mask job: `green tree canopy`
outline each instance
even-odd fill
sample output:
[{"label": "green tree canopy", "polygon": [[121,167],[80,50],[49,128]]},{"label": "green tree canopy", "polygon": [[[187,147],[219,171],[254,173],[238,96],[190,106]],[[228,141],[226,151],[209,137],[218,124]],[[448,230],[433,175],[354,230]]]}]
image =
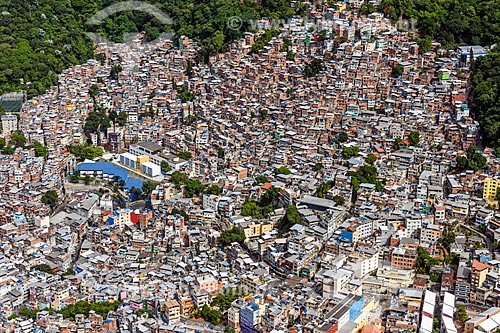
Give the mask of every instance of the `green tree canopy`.
[{"label": "green tree canopy", "polygon": [[284,233],[288,231],[293,225],[297,224],[301,224],[301,217],[295,205],[290,205],[287,209],[284,216],[283,217],[279,222],[277,227],[280,233]]},{"label": "green tree canopy", "polygon": [[245,233],[240,229],[236,227],[234,227],[231,229],[222,231],[221,234],[219,241],[220,241],[221,246],[225,247],[225,246],[229,245],[234,242],[242,243],[245,241],[246,237]]},{"label": "green tree canopy", "polygon": [[341,154],[344,159],[349,159],[358,155],[359,151],[359,148],[355,146],[351,146],[353,147],[347,147],[343,149]]},{"label": "green tree canopy", "polygon": [[54,190],[50,190],[46,192],[45,193],[42,197],[42,203],[49,205],[52,208],[54,208],[57,204],[59,198],[57,192]]},{"label": "green tree canopy", "polygon": [[185,160],[190,160],[192,157],[192,153],[187,151],[180,151],[179,153],[178,151],[176,155],[180,158],[181,158]]},{"label": "green tree canopy", "polygon": [[275,175],[281,174],[288,175],[292,173],[287,167],[283,166],[276,168],[275,171]]},{"label": "green tree canopy", "polygon": [[26,139],[22,131],[18,130],[16,130],[11,133],[11,143],[15,145],[17,147],[24,147],[26,143]]},{"label": "green tree canopy", "polygon": [[70,152],[80,159],[88,159],[92,160],[101,156],[104,152],[102,148],[85,144],[86,145],[69,145],[68,148]]},{"label": "green tree canopy", "polygon": [[408,138],[411,146],[418,146],[420,141],[420,133],[418,131],[414,131],[410,133]]}]

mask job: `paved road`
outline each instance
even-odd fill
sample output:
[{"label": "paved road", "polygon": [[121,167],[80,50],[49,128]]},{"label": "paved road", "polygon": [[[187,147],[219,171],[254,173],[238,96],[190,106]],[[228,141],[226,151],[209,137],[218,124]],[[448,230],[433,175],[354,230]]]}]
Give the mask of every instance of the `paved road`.
[{"label": "paved road", "polygon": [[460,224],[460,226],[464,228],[474,232],[480,235],[485,241],[487,245],[488,250],[492,253],[494,253],[494,248],[492,243],[489,237],[484,234],[480,231],[476,229],[464,224]]}]

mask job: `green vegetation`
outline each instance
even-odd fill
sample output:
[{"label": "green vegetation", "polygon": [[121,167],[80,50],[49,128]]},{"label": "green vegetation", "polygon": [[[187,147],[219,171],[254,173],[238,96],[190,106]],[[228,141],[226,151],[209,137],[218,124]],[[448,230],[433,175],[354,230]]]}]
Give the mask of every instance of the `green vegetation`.
[{"label": "green vegetation", "polygon": [[47,273],[52,275],[55,274],[53,270],[51,269],[49,265],[45,264],[38,264],[40,265],[36,265],[31,268],[32,270],[36,270]]},{"label": "green vegetation", "polygon": [[207,321],[215,325],[218,325],[220,320],[221,314],[219,311],[212,309],[206,303],[201,309],[195,308],[193,312],[193,316],[197,318],[201,317],[202,318],[206,321]]},{"label": "green vegetation", "polygon": [[110,120],[105,111],[100,109],[99,106],[94,106],[97,111],[89,112],[86,121],[84,125],[84,131],[86,132],[97,133],[98,131],[105,132],[110,126]]},{"label": "green vegetation", "polygon": [[46,158],[48,154],[47,148],[37,141],[36,140],[33,144],[33,148],[35,149],[35,156],[40,157]]},{"label": "green vegetation", "polygon": [[[179,188],[184,184],[184,196],[188,198],[192,198],[194,196],[199,196],[204,191],[205,187],[199,180],[195,179],[189,179],[187,175],[179,171],[174,171],[171,176],[170,181]],[[211,191],[216,191],[216,189],[212,187]]]},{"label": "green vegetation", "polygon": [[111,122],[114,123],[118,123],[120,127],[121,126],[125,126],[127,122],[128,118],[128,114],[127,113],[122,111],[118,113],[115,112],[117,111],[111,110],[108,117]]},{"label": "green vegetation", "polygon": [[119,74],[122,70],[122,66],[120,65],[116,65],[112,67],[110,71],[110,76],[109,74],[110,79],[114,80],[118,80],[119,76]]},{"label": "green vegetation", "polygon": [[196,195],[197,196],[204,192],[203,191],[205,187],[204,186],[198,179],[188,179],[186,183],[186,185],[184,189],[184,196],[187,198],[191,198]]},{"label": "green vegetation", "polygon": [[[183,119],[183,123],[188,126],[189,126],[196,122],[199,118],[197,114],[189,114]],[[182,99],[180,96],[179,99],[180,97],[182,101]]]},{"label": "green vegetation", "polygon": [[[0,6],[0,68],[6,68],[0,75],[0,94],[12,91],[27,90],[30,98],[43,92],[49,87],[57,84],[57,73],[74,64],[82,63],[93,56],[93,48],[92,41],[84,35],[85,31],[94,29],[105,34],[108,39],[119,42],[123,41],[124,32],[145,31],[149,40],[155,39],[162,31],[175,31],[177,36],[185,35],[202,41],[198,61],[207,61],[209,55],[227,50],[226,45],[235,39],[241,38],[245,32],[251,29],[248,21],[260,19],[265,16],[275,18],[287,18],[293,15],[294,11],[287,0],[266,1],[258,2],[253,1],[209,0],[158,0],[149,2],[163,12],[173,18],[174,24],[165,26],[149,15],[139,11],[126,11],[114,14],[95,28],[84,23],[99,10],[115,2],[110,0],[68,1],[64,2],[52,0],[42,2],[4,0]],[[233,16],[241,17],[244,21],[241,29],[232,29],[226,22]],[[117,66],[112,69],[110,75],[111,79],[117,79],[121,69]],[[104,62],[102,55],[95,55],[97,60]]]},{"label": "green vegetation", "polygon": [[315,194],[314,195],[320,198],[325,198],[328,192],[333,186],[334,185],[333,181],[327,181],[325,182],[320,184],[316,190]]},{"label": "green vegetation", "polygon": [[10,146],[5,146],[2,150],[2,152],[6,155],[11,155],[15,152],[15,148],[14,147],[9,145]]},{"label": "green vegetation", "polygon": [[218,158],[224,158],[225,154],[225,150],[223,148],[219,148],[218,151],[217,156],[218,154]]},{"label": "green vegetation", "polygon": [[322,163],[318,162],[316,164],[315,162],[314,169],[315,171],[319,171],[323,169],[324,167]]},{"label": "green vegetation", "polygon": [[461,321],[463,323],[465,323],[469,318],[468,316],[464,305],[459,305],[457,309],[456,314],[457,319]]},{"label": "green vegetation", "polygon": [[275,175],[284,174],[284,175],[288,175],[292,173],[287,167],[283,166],[282,167],[276,168],[275,171]]},{"label": "green vegetation", "polygon": [[399,78],[403,73],[403,68],[402,66],[398,64],[399,65],[394,66],[392,70],[391,75],[394,78]]},{"label": "green vegetation", "polygon": [[269,182],[268,181],[267,177],[263,175],[258,175],[255,180],[256,180],[257,184],[261,184]]},{"label": "green vegetation", "polygon": [[[485,144],[496,148],[500,148],[500,93],[498,88],[500,85],[500,72],[496,69],[500,68],[500,48],[496,47],[487,56],[481,57],[474,61],[471,66],[473,73],[471,80],[472,85],[471,98],[471,108],[473,109],[482,131],[482,139]],[[495,151],[496,157],[500,156],[500,149]],[[498,4],[494,5],[500,7]]]},{"label": "green vegetation", "polygon": [[456,236],[452,228],[445,228],[442,233],[442,237],[441,235],[440,241],[445,248],[450,249],[450,247],[455,241]]},{"label": "green vegetation", "polygon": [[500,41],[500,27],[499,23],[500,3],[495,1],[483,0],[466,0],[457,2],[453,0],[444,0],[440,1],[424,0],[413,1],[409,0],[383,0],[380,5],[381,10],[392,20],[395,21],[402,17],[414,20],[421,36],[420,45],[424,47],[422,51],[428,51],[431,39],[436,39],[444,44],[448,47],[452,47],[460,43],[471,45],[491,45]]},{"label": "green vegetation", "polygon": [[219,241],[221,246],[224,247],[234,242],[237,242],[241,244],[245,241],[246,237],[244,231],[236,227],[234,227],[231,229],[222,231],[221,234]]},{"label": "green vegetation", "polygon": [[480,148],[476,146],[467,147],[466,156],[456,156],[457,170],[465,170],[467,169],[477,171],[481,169],[486,166],[487,162],[486,158],[482,155]]},{"label": "green vegetation", "polygon": [[279,191],[274,186],[261,196],[258,202],[251,200],[246,200],[242,208],[241,215],[246,216],[250,216],[257,219],[261,219],[266,217],[273,212],[275,207],[276,199],[279,195]]},{"label": "green vegetation", "polygon": [[50,190],[46,192],[45,193],[42,197],[42,203],[49,205],[52,209],[57,205],[58,199],[58,195],[56,191],[54,190]]},{"label": "green vegetation", "polygon": [[151,193],[160,183],[158,182],[148,180],[144,182],[142,186],[142,192],[144,196],[149,196]]},{"label": "green vegetation", "polygon": [[410,133],[408,138],[409,140],[410,146],[418,146],[420,141],[420,133],[418,131],[414,131]]},{"label": "green vegetation", "polygon": [[234,301],[242,296],[244,296],[236,293],[234,293],[233,288],[229,288],[227,292],[228,293],[220,293],[215,296],[212,300],[212,306],[216,306],[219,307],[220,311],[223,312],[230,308],[233,301]]},{"label": "green vegetation", "polygon": [[401,146],[400,145],[402,141],[402,139],[400,138],[395,138],[392,147],[391,147],[393,151],[397,151],[400,150]]},{"label": "green vegetation", "polygon": [[377,178],[378,172],[376,167],[369,165],[362,165],[356,172],[350,171],[348,173],[349,176],[351,176],[351,183],[355,191],[359,190],[359,185],[362,183],[367,183],[374,184],[376,190],[380,192],[383,190],[383,186],[381,182]]},{"label": "green vegetation", "polygon": [[78,158],[83,160],[84,159],[88,159],[92,160],[101,156],[102,156],[103,152],[104,152],[102,148],[86,144],[84,145],[69,145],[68,148],[70,152]]},{"label": "green vegetation", "polygon": [[338,143],[344,143],[348,141],[348,134],[345,132],[343,132],[339,134],[337,140]]},{"label": "green vegetation", "polygon": [[174,171],[171,176],[170,181],[175,185],[179,186],[187,183],[188,179],[187,175],[179,171]]},{"label": "green vegetation", "polygon": [[296,207],[297,206],[292,205],[287,208],[287,209],[284,216],[282,218],[279,222],[277,226],[277,228],[281,234],[282,234],[290,230],[291,227],[296,224],[301,224],[301,217]]},{"label": "green vegetation", "polygon": [[292,42],[290,41],[291,40],[285,37],[284,39],[283,37],[283,44],[281,48],[280,47],[280,52],[288,52],[290,46],[292,46]]},{"label": "green vegetation", "polygon": [[342,206],[344,205],[346,201],[344,197],[337,195],[332,198],[332,200],[337,204],[335,205]]},{"label": "green vegetation", "polygon": [[371,154],[370,154],[365,158],[365,162],[368,164],[373,165],[375,163],[376,159],[375,155]]},{"label": "green vegetation", "polygon": [[184,210],[180,210],[176,208],[174,208],[167,214],[170,215],[181,215],[184,219],[185,222],[188,222],[189,220],[189,216]]},{"label": "green vegetation", "polygon": [[279,30],[271,29],[270,30],[266,30],[260,35],[252,46],[251,48],[251,52],[253,53],[257,53],[261,51],[271,40],[274,36],[275,37],[279,36],[280,32]]},{"label": "green vegetation", "polygon": [[171,168],[167,161],[162,161],[160,165],[161,169],[161,171],[166,173],[167,172],[171,171]]},{"label": "green vegetation", "polygon": [[417,253],[416,268],[417,273],[429,274],[430,272],[430,268],[435,265],[439,264],[439,261],[429,255],[429,253],[423,248],[419,246],[417,249]]},{"label": "green vegetation", "polygon": [[324,66],[323,61],[317,58],[316,58],[311,61],[311,62],[307,64],[304,71],[306,76],[311,77],[315,76],[321,72],[324,68]]},{"label": "green vegetation", "polygon": [[11,143],[17,147],[24,147],[26,143],[26,139],[22,131],[18,130],[16,130],[11,133]]},{"label": "green vegetation", "polygon": [[194,95],[194,94],[189,91],[185,90],[179,90],[177,94],[177,98],[181,99],[181,102],[184,103],[193,101],[195,96]]},{"label": "green vegetation", "polygon": [[347,147],[343,149],[341,154],[344,159],[349,159],[358,155],[359,151],[359,148],[355,146],[351,147]]},{"label": "green vegetation", "polygon": [[222,193],[223,189],[217,185],[213,184],[205,189],[205,193],[215,195],[220,195]]},{"label": "green vegetation", "polygon": [[75,275],[75,271],[71,268],[67,269],[63,274],[62,272],[62,276],[70,276]]},{"label": "green vegetation", "polygon": [[62,314],[64,318],[68,318],[71,320],[75,320],[75,315],[79,314],[83,314],[88,318],[88,312],[92,310],[106,319],[109,311],[115,311],[119,308],[121,304],[119,301],[111,302],[93,302],[79,301],[73,304],[69,304],[57,312]]},{"label": "green vegetation", "polygon": [[192,153],[187,151],[178,151],[176,155],[180,158],[181,158],[185,160],[190,160],[192,157]]}]

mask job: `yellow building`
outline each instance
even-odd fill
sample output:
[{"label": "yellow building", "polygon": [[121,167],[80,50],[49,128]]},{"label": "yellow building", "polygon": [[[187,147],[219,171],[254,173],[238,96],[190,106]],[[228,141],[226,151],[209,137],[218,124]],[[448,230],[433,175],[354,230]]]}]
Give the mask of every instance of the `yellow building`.
[{"label": "yellow building", "polygon": [[498,179],[488,178],[484,180],[483,189],[483,198],[491,200],[495,199],[498,189],[500,186],[500,182]]},{"label": "yellow building", "polygon": [[143,169],[142,168],[142,164],[150,161],[149,156],[143,155],[142,156],[138,156],[136,160],[136,168],[139,170]]},{"label": "yellow building", "polygon": [[245,234],[246,238],[251,238],[258,237],[265,233],[273,230],[274,224],[270,222],[266,221],[267,222],[256,223],[252,221],[253,222],[245,222],[240,224],[240,225],[243,230]]}]

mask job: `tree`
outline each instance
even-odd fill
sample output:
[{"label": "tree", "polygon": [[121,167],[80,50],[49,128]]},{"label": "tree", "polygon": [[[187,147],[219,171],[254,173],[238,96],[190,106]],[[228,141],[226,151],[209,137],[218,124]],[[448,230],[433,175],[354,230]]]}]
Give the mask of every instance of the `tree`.
[{"label": "tree", "polygon": [[193,180],[189,178],[186,184],[184,193],[186,198],[191,198],[196,195],[200,195],[203,191],[204,189],[204,185],[197,179]]},{"label": "tree", "polygon": [[3,149],[5,147],[6,143],[6,142],[5,138],[1,137],[3,138],[0,138],[0,149]]},{"label": "tree", "polygon": [[188,179],[187,175],[179,171],[174,171],[171,176],[170,180],[173,184],[178,186],[182,184],[186,184],[188,180]]},{"label": "tree", "polygon": [[225,150],[223,148],[219,148],[218,151],[218,158],[222,158],[220,159],[224,158],[225,154]]},{"label": "tree", "polygon": [[59,198],[57,192],[54,190],[50,190],[46,192],[45,193],[42,197],[42,203],[49,205],[52,209],[56,207]]},{"label": "tree", "polygon": [[465,306],[462,305],[458,306],[456,313],[458,321],[459,320],[463,323],[465,323],[469,318],[466,311]]},{"label": "tree", "polygon": [[176,155],[180,158],[181,158],[185,160],[190,160],[192,157],[192,153],[187,151],[180,151],[179,153],[178,151]]},{"label": "tree", "polygon": [[22,131],[18,130],[16,130],[11,133],[11,143],[15,145],[17,147],[21,147],[22,149],[25,145],[26,141],[26,139]]},{"label": "tree", "polygon": [[352,157],[357,156],[359,152],[359,148],[355,146],[351,146],[353,147],[347,147],[343,149],[341,154],[344,159],[349,159]]},{"label": "tree", "polygon": [[345,132],[343,132],[339,134],[337,140],[340,143],[344,143],[348,141],[348,134]]},{"label": "tree", "polygon": [[90,95],[94,100],[95,103],[95,98],[99,93],[99,88],[96,84],[92,84],[89,89],[89,93]]},{"label": "tree", "polygon": [[400,77],[403,73],[403,67],[399,64],[395,66],[392,71],[392,77],[396,78]]},{"label": "tree", "polygon": [[260,111],[260,115],[262,119],[266,119],[268,115],[268,111],[265,109],[261,109]]},{"label": "tree", "polygon": [[118,80],[119,76],[119,74],[122,70],[122,66],[120,65],[116,65],[112,67],[110,71],[110,78],[113,80]]},{"label": "tree", "polygon": [[46,158],[48,154],[47,148],[37,141],[36,140],[33,144],[33,148],[35,149],[35,156],[40,157]]},{"label": "tree", "polygon": [[217,185],[214,184],[206,188],[205,193],[213,195],[220,195],[222,192],[222,188],[221,188]]},{"label": "tree", "polygon": [[323,69],[324,68],[323,61],[323,60],[316,58],[306,65],[305,69],[304,71],[306,75],[306,76],[311,77],[315,76],[320,73]]},{"label": "tree", "polygon": [[457,169],[461,170],[465,170],[467,168],[468,162],[467,157],[463,156],[457,156],[456,159]]},{"label": "tree", "polygon": [[400,145],[402,141],[402,139],[398,137],[394,139],[394,142],[392,146],[392,150],[396,151],[400,150]]},{"label": "tree", "polygon": [[455,242],[455,233],[454,233],[452,228],[445,228],[442,233],[440,240],[440,241],[443,245],[445,248],[449,249],[451,245]]},{"label": "tree", "polygon": [[69,145],[68,147],[69,151],[79,159],[88,159],[92,160],[102,156],[103,152],[104,152],[102,148],[86,144],[84,145]]},{"label": "tree", "polygon": [[318,162],[316,164],[315,162],[314,169],[315,171],[319,171],[323,169],[323,167],[322,163]]},{"label": "tree", "polygon": [[284,233],[288,231],[293,225],[302,223],[301,222],[301,217],[296,207],[297,206],[292,205],[287,208],[287,209],[284,216],[282,218],[279,222],[277,227],[280,233]]},{"label": "tree", "polygon": [[219,241],[222,247],[229,245],[234,242],[237,242],[241,244],[245,241],[246,237],[244,231],[236,227],[234,227],[231,229],[222,231],[220,236]]},{"label": "tree", "polygon": [[157,182],[148,180],[144,182],[142,186],[142,191],[145,196],[149,196],[154,189],[159,185],[159,182]]},{"label": "tree", "polygon": [[371,165],[373,165],[375,163],[376,159],[375,155],[371,154],[370,154],[365,158],[365,162]]},{"label": "tree", "polygon": [[337,204],[335,205],[342,206],[345,204],[346,200],[341,196],[337,195],[332,198],[332,200]]},{"label": "tree", "polygon": [[284,175],[288,175],[292,173],[287,167],[283,166],[276,168],[275,171],[275,175],[284,174]]},{"label": "tree", "polygon": [[32,267],[32,270],[36,270],[47,273],[53,275],[54,275],[54,272],[50,266],[46,264],[40,264]]},{"label": "tree", "polygon": [[420,135],[418,131],[414,131],[409,134],[409,141],[411,146],[418,146],[420,141]]},{"label": "tree", "polygon": [[258,175],[256,178],[256,183],[258,184],[267,183],[268,181],[267,177],[263,175]]},{"label": "tree", "polygon": [[184,103],[193,101],[195,96],[194,95],[194,94],[189,91],[185,90],[180,90],[177,95],[178,98],[181,99],[181,102]]},{"label": "tree", "polygon": [[167,161],[162,160],[164,161],[161,161],[160,168],[161,166],[161,171],[166,173],[172,170],[171,169],[171,168]]},{"label": "tree", "polygon": [[5,146],[2,150],[2,152],[6,155],[11,155],[15,152],[15,148],[9,145],[10,146]]}]

